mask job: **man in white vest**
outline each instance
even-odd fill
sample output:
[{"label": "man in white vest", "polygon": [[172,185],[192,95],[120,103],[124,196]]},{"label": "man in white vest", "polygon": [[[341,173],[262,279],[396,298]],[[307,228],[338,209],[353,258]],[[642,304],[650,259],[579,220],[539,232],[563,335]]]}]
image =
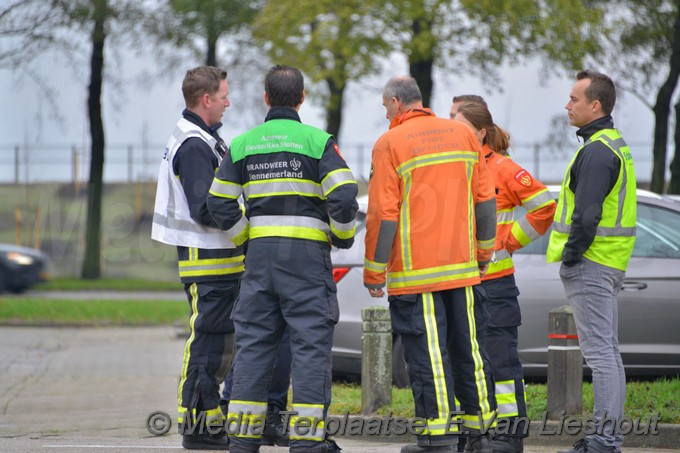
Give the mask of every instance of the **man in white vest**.
[{"label": "man in white vest", "polygon": [[228,439],[224,430],[224,418],[220,406],[219,384],[223,382],[231,363],[234,340],[234,325],[230,317],[238,292],[239,280],[244,270],[244,253],[216,225],[206,207],[206,198],[216,171],[227,148],[217,132],[222,125],[220,121],[225,110],[229,106],[227,72],[215,67],[201,66],[187,71],[182,86],[186,107],[167,143],[160,167],[151,235],[153,239],[163,243],[177,246],[180,278],[187,294],[190,308],[190,335],[186,342],[178,391],[178,424],[183,446],[188,449],[228,450]]}]

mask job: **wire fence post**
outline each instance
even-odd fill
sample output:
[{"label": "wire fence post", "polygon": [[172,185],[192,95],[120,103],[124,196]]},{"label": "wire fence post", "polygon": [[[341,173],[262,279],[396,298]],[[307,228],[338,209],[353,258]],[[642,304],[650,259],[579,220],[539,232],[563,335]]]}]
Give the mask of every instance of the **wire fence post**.
[{"label": "wire fence post", "polygon": [[128,182],[132,183],[133,179],[133,147],[130,143],[127,148],[128,154],[127,152],[128,161],[127,165],[128,169]]},{"label": "wire fence post", "polygon": [[19,145],[15,145],[14,151],[15,171],[15,184],[18,185],[19,183],[19,171],[20,165],[19,161],[20,155],[20,149]]},{"label": "wire fence post", "polygon": [[538,143],[534,143],[533,147],[534,167],[534,171],[533,173],[534,177],[540,180],[539,164],[540,160],[539,157],[540,147]]}]

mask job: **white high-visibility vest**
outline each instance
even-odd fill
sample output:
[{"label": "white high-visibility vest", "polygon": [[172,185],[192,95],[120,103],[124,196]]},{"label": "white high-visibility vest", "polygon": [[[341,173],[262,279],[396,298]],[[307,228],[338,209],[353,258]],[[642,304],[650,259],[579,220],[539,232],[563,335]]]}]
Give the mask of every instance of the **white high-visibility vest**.
[{"label": "white high-visibility vest", "polygon": [[187,201],[179,177],[173,173],[173,160],[177,151],[184,141],[192,137],[198,137],[205,141],[218,159],[218,164],[223,160],[215,150],[216,139],[198,126],[181,117],[167,143],[160,167],[158,179],[151,235],[152,239],[166,244],[207,249],[230,249],[236,247],[221,229],[199,224],[191,218]]}]

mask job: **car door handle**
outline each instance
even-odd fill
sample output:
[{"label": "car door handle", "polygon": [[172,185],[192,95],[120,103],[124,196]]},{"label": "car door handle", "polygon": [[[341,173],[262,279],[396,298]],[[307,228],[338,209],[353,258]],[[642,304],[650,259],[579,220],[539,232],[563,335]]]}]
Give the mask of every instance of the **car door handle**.
[{"label": "car door handle", "polygon": [[624,291],[638,291],[646,289],[649,286],[645,283],[641,282],[629,281],[625,281],[622,286],[621,290]]}]

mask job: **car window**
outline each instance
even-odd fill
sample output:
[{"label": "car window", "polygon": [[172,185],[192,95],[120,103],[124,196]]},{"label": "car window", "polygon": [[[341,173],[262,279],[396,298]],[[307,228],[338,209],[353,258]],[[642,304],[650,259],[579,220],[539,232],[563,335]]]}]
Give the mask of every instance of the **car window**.
[{"label": "car window", "polygon": [[[637,220],[636,239],[633,256],[637,257],[674,258],[680,259],[680,216],[680,212],[638,202],[637,211]],[[514,253],[518,254],[546,254],[551,228],[545,235]],[[527,212],[521,207],[516,207],[515,219],[521,218]]]},{"label": "car window", "polygon": [[680,259],[680,236],[678,233],[680,230],[680,213],[675,211],[651,205],[639,204],[637,208],[637,222],[635,247],[633,251],[633,256],[640,257],[673,258]]}]

